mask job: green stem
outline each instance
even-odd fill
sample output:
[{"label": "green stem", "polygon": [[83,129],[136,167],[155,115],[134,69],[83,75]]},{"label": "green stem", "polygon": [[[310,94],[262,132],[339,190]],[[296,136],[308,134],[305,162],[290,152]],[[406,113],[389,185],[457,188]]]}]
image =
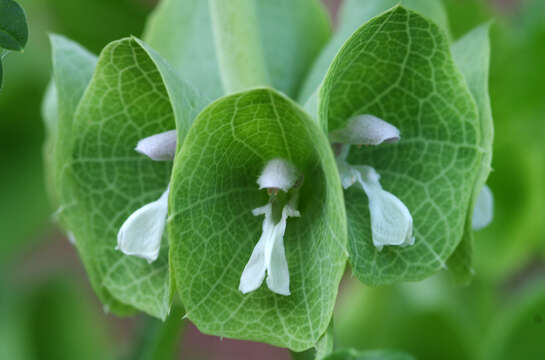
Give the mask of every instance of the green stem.
[{"label": "green stem", "polygon": [[183,306],[178,305],[173,305],[170,313],[165,322],[153,319],[145,324],[144,333],[141,339],[142,343],[132,358],[136,360],[154,360],[175,359],[178,351],[182,333],[187,321],[182,319],[184,312]]},{"label": "green stem", "polygon": [[228,93],[241,91],[252,87],[268,85],[269,81],[265,61],[263,49],[260,41],[255,0],[209,0],[210,10],[214,33],[215,44],[224,90]]}]

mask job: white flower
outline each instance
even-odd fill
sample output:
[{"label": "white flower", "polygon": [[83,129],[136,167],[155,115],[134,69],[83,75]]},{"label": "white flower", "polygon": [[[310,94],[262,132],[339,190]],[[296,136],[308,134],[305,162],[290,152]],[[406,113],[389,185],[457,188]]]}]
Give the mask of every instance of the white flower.
[{"label": "white flower", "polygon": [[[252,211],[254,216],[265,215],[262,227],[262,234],[251,255],[241,275],[239,289],[244,294],[258,289],[267,275],[266,283],[269,289],[274,292],[285,296],[290,295],[289,286],[289,272],[286,258],[283,238],[285,233],[287,220],[288,217],[299,217],[300,213],[295,208],[297,193],[293,194],[288,203],[281,204],[281,200],[285,202],[287,198],[280,199],[275,192],[271,192],[269,203]],[[261,189],[288,191],[294,187],[297,182],[297,169],[284,159],[273,159],[268,162],[257,181]],[[282,206],[282,211],[279,219],[275,219],[273,215],[273,206]]]},{"label": "white flower", "polygon": [[332,143],[336,143],[360,145],[378,145],[385,142],[395,142],[400,140],[400,132],[396,127],[383,120],[371,115],[367,114],[365,115],[357,115],[349,119],[346,127],[333,131],[329,134],[329,138]]},{"label": "white flower", "polygon": [[479,194],[477,199],[472,217],[472,226],[473,230],[479,230],[484,228],[490,224],[493,218],[493,208],[494,206],[493,195],[490,189],[487,185],[484,185]]},{"label": "white flower", "polygon": [[248,262],[244,269],[240,279],[239,290],[245,294],[255,290],[260,287],[267,272],[267,278],[266,282],[269,289],[274,292],[283,295],[290,295],[289,286],[289,272],[286,258],[283,238],[285,233],[287,217],[299,217],[300,213],[289,205],[287,205],[283,208],[281,218],[279,222],[275,224],[273,220],[272,211],[272,204],[270,203],[262,207],[254,209],[252,212],[255,216],[261,215],[265,215],[265,219],[262,227],[262,234],[250,257]]},{"label": "white flower", "polygon": [[405,246],[414,244],[415,239],[413,235],[413,220],[411,215],[404,203],[391,193],[383,190],[379,181],[380,177],[373,167],[367,166],[355,166],[357,180],[367,195],[369,200],[369,206],[371,218],[371,226],[373,243],[380,252],[384,246],[393,245]]},{"label": "white flower", "polygon": [[297,179],[297,171],[293,165],[282,159],[277,158],[269,161],[266,165],[257,181],[260,189],[279,189],[286,192],[293,187]]},{"label": "white flower", "polygon": [[130,215],[121,227],[118,233],[116,250],[120,250],[125,254],[140,257],[145,259],[150,263],[156,260],[159,254],[161,240],[164,230],[167,216],[168,206],[168,197],[169,189],[167,189],[158,200],[147,204],[140,208]]},{"label": "white flower", "polygon": [[175,155],[177,142],[177,134],[176,130],[172,130],[153,135],[140,140],[136,146],[135,150],[140,153],[147,156],[153,160],[160,161],[173,160]]},{"label": "white flower", "polygon": [[348,164],[343,160],[337,159],[337,163],[343,187],[346,189],[356,183],[360,185],[368,197],[371,220],[371,227],[373,244],[380,252],[384,246],[396,245],[403,246],[413,245],[415,240],[413,233],[413,220],[409,211],[402,201],[392,194],[384,190],[379,182],[380,178],[379,174],[371,166],[352,166]]},{"label": "white flower", "polygon": [[413,220],[409,211],[403,202],[391,193],[384,190],[379,182],[380,178],[379,174],[371,166],[353,166],[345,162],[349,152],[350,144],[363,145],[379,145],[386,142],[396,142],[400,140],[400,132],[396,127],[372,115],[357,115],[348,120],[348,125],[344,128],[333,131],[329,134],[329,138],[332,143],[336,143],[337,155],[336,160],[342,186],[346,189],[358,182],[368,197],[371,222],[372,242],[379,252],[383,247],[392,245],[405,246],[414,244],[415,239],[413,235]]},{"label": "white flower", "polygon": [[[156,260],[159,254],[161,242],[165,227],[168,210],[168,201],[169,187],[158,200],[148,203],[131,214],[122,225],[118,233],[116,250],[119,250],[125,254],[140,257],[145,259],[150,263]],[[135,149],[136,151],[145,155],[156,161],[170,160],[174,159],[176,148],[176,130],[172,130],[150,136],[139,141]]]}]

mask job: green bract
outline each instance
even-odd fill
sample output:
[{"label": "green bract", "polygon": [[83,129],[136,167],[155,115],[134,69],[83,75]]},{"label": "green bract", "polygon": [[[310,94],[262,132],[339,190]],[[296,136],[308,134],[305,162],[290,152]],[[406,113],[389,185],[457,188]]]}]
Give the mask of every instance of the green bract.
[{"label": "green bract", "polygon": [[[309,117],[293,102],[271,89],[257,89],[221,98],[210,105],[199,115],[176,159],[172,183],[169,223],[169,238],[173,240],[171,258],[179,292],[189,318],[205,333],[262,341],[302,351],[312,346],[327,328],[331,317],[339,283],[345,267],[346,226],[340,185],[332,153],[326,137]],[[291,296],[274,295],[264,287],[253,293],[244,295],[238,291],[238,283],[243,269],[261,232],[262,220],[252,215],[251,210],[267,203],[266,194],[258,189],[256,181],[265,162],[276,157],[288,159],[305,175],[299,203],[300,218],[288,220],[285,238],[286,254],[290,270]]]},{"label": "green bract", "polygon": [[[133,37],[111,42],[97,58],[73,42],[59,36],[52,36],[54,76],[44,100],[43,113],[47,125],[46,162],[50,192],[58,205],[58,221],[74,239],[95,290],[106,307],[118,315],[141,311],[164,320],[177,294],[189,318],[201,331],[214,335],[260,341],[302,352],[314,346],[317,358],[325,358],[333,349],[332,316],[339,285],[348,259],[357,278],[370,285],[422,279],[448,266],[461,278],[468,274],[472,208],[490,170],[492,125],[487,92],[488,44],[486,26],[474,31],[450,48],[446,17],[440,2],[419,0],[404,1],[411,11],[390,1],[347,1],[342,11],[340,26],[327,45],[331,27],[318,0],[235,0],[164,0],[148,24],[143,41]],[[298,202],[281,230],[289,271],[289,290],[278,295],[264,286],[244,294],[239,289],[241,275],[264,228],[263,218],[251,212],[267,204],[276,187],[260,190],[256,181],[271,159],[282,159],[296,168]],[[327,134],[346,127],[353,116],[367,114],[396,130],[396,142],[361,148],[353,145],[346,160],[359,169],[373,169],[374,192],[403,210],[410,228],[402,247],[387,241],[381,252],[373,244],[367,194],[356,185],[343,192],[335,156]],[[116,250],[118,231],[132,213],[159,198],[169,186],[168,220],[157,260],[145,260]],[[177,130],[177,150],[173,161],[154,161],[134,150],[143,138],[173,129]],[[329,355],[328,359],[411,359],[398,353],[345,351]],[[279,227],[269,216],[271,239]]]},{"label": "green bract", "polygon": [[317,94],[317,111],[320,122],[331,131],[343,127],[351,116],[358,114],[373,114],[395,125],[401,132],[400,143],[360,149],[353,148],[348,158],[350,163],[372,165],[381,175],[381,181],[385,189],[395,193],[407,206],[414,219],[415,245],[403,248],[389,247],[380,252],[371,243],[367,201],[362,191],[353,188],[346,192],[350,259],[354,273],[364,282],[372,284],[390,283],[403,280],[419,280],[447,266],[446,262],[460,241],[470,200],[483,152],[478,113],[475,103],[459,71],[451,58],[447,37],[437,26],[415,13],[399,7],[375,18],[355,32],[344,45],[330,67]]},{"label": "green bract", "polygon": [[490,58],[489,25],[485,24],[474,30],[455,43],[452,48],[454,59],[461,70],[478,107],[479,121],[481,129],[481,146],[484,153],[481,160],[480,172],[475,182],[470,203],[463,237],[462,241],[448,262],[449,269],[459,283],[468,283],[473,273],[472,262],[473,233],[471,220],[477,196],[485,184],[491,169],[493,132],[493,123],[491,107],[488,92],[488,75]]},{"label": "green bract", "polygon": [[181,141],[191,122],[202,106],[201,98],[188,86],[177,78],[173,70],[155,53],[137,39],[129,38],[112,43],[103,50],[95,74],[79,105],[74,126],[73,147],[72,151],[74,179],[78,204],[87,215],[83,221],[88,230],[80,235],[76,233],[76,239],[89,247],[100,283],[118,300],[158,317],[165,318],[168,313],[171,299],[168,265],[168,246],[163,247],[159,260],[151,264],[141,259],[124,255],[115,249],[117,232],[125,219],[135,210],[145,204],[156,199],[167,188],[172,164],[168,162],[154,162],[133,151],[138,139],[160,132],[176,128]]}]

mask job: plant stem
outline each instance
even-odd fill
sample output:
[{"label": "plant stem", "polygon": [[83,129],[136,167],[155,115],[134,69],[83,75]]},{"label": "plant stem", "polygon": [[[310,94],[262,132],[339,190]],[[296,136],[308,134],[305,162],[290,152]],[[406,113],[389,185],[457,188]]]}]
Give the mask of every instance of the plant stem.
[{"label": "plant stem", "polygon": [[255,0],[209,0],[210,10],[214,33],[215,44],[224,90],[228,93],[241,91],[252,87],[263,86],[269,84],[263,49],[261,45]]},{"label": "plant stem", "polygon": [[162,360],[175,359],[178,351],[178,347],[182,333],[187,321],[182,319],[184,314],[184,310],[182,306],[174,304],[168,317],[165,322],[153,319],[147,323],[141,340],[142,344],[132,358],[136,360]]}]

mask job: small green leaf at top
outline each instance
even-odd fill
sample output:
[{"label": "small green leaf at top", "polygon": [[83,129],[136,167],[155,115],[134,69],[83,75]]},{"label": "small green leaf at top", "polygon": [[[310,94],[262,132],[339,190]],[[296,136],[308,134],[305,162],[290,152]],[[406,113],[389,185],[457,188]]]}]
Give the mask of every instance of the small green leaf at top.
[{"label": "small green leaf at top", "polygon": [[471,197],[485,151],[477,107],[462,75],[453,61],[445,32],[429,20],[414,12],[398,6],[368,22],[357,30],[344,45],[331,65],[318,94],[317,104],[320,123],[331,132],[346,127],[349,119],[356,115],[371,114],[395,126],[400,132],[399,142],[358,148],[353,145],[347,159],[350,164],[372,166],[380,177],[383,188],[401,200],[412,214],[415,241],[413,246],[387,246],[382,249],[373,246],[368,200],[362,189],[350,188],[344,193],[347,210],[350,260],[353,272],[362,282],[373,285],[423,279],[447,267],[446,262],[461,240]]},{"label": "small green leaf at top", "polygon": [[334,352],[322,360],[415,360],[415,358],[408,354],[396,351],[386,350],[360,351],[352,349],[345,349]]},{"label": "small green leaf at top", "polygon": [[[346,261],[346,223],[340,183],[331,149],[326,137],[313,120],[292,101],[272,89],[263,88],[230,95],[211,104],[198,116],[175,160],[170,200],[171,210],[168,226],[171,245],[171,259],[178,290],[190,320],[204,333],[263,342],[300,351],[313,347],[328,327]],[[245,294],[238,290],[241,276],[264,227],[262,218],[253,215],[252,210],[267,204],[267,192],[259,189],[257,181],[264,166],[273,158],[287,159],[303,176],[299,191],[298,217],[289,218],[285,229],[284,242],[289,274],[289,296],[275,294],[264,284],[256,290]]]},{"label": "small green leaf at top", "polygon": [[22,7],[15,0],[0,0],[0,48],[4,48],[9,50],[20,51],[24,48],[28,40],[28,27],[25,13]]},{"label": "small green leaf at top", "polygon": [[[255,2],[257,22],[255,33],[259,38],[262,56],[265,60],[267,74],[272,86],[290,96],[295,97],[309,68],[318,54],[329,38],[331,29],[327,14],[320,0],[261,0]],[[144,34],[144,40],[169,61],[181,77],[210,99],[216,99],[224,94],[218,62],[218,55],[215,43],[209,1],[205,0],[162,0],[149,19]]]}]

